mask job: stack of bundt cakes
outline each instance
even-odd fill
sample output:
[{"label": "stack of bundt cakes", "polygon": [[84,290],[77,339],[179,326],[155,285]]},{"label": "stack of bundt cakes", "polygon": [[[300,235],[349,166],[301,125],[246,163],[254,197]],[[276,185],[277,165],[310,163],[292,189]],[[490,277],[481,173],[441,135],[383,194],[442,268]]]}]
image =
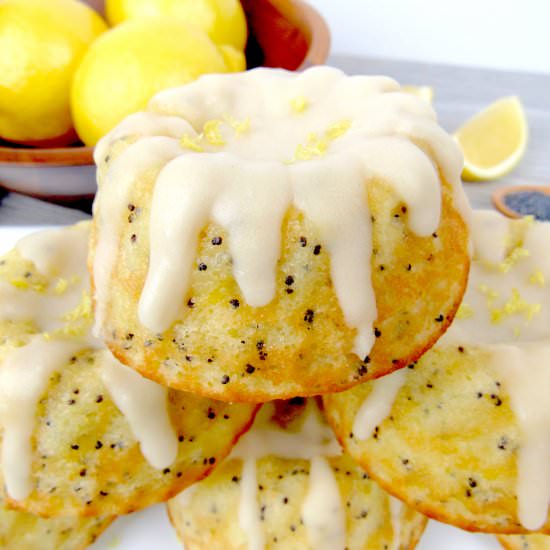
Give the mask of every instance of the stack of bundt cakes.
[{"label": "stack of bundt cakes", "polygon": [[387,77],[348,77],[336,69],[321,66],[300,74],[262,69],[231,75],[211,75],[154,97],[147,112],[132,115],[97,144],[98,189],[92,222],[40,232],[23,239],[0,262],[0,469],[3,485],[0,538],[6,548],[84,548],[116,517],[166,500],[171,521],[188,550],[290,548],[330,550],[411,550],[419,540],[429,515],[471,530],[498,532],[507,548],[544,548],[528,531],[549,531],[550,476],[543,471],[549,443],[550,409],[545,400],[550,335],[548,242],[550,226],[526,220],[511,222],[489,212],[471,213],[460,183],[462,159],[456,144],[438,125],[432,108]]}]

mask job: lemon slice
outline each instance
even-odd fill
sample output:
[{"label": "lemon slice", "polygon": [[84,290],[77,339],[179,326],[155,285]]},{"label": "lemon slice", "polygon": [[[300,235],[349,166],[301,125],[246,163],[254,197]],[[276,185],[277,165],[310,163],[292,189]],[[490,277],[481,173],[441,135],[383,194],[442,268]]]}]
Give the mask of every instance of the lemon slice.
[{"label": "lemon slice", "polygon": [[429,86],[423,86],[403,85],[402,90],[406,92],[414,95],[422,99],[431,104],[433,100],[434,94],[433,88]]},{"label": "lemon slice", "polygon": [[521,159],[526,149],[528,131],[526,118],[521,103],[517,97],[508,97],[496,101],[467,121],[454,135],[464,154],[464,160],[463,179],[470,181],[480,181],[497,179],[511,172],[517,165]]}]

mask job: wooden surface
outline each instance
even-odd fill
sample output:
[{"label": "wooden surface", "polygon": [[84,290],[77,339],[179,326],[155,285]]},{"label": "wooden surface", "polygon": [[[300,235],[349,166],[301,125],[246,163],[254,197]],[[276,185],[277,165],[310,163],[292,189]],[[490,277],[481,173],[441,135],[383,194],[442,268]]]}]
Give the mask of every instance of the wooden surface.
[{"label": "wooden surface", "polygon": [[[487,208],[491,206],[490,194],[493,190],[504,185],[517,184],[550,184],[550,76],[527,73],[507,72],[429,64],[345,56],[333,56],[330,62],[351,74],[387,74],[399,80],[402,84],[431,85],[435,91],[434,103],[441,123],[448,131],[452,131],[470,116],[495,99],[510,95],[519,95],[526,109],[529,123],[529,142],[526,155],[518,168],[510,175],[497,182],[485,183],[465,183],[467,191],[474,206],[478,208]],[[39,225],[72,223],[87,216],[83,211],[60,207],[14,194],[10,194],[4,197],[0,206],[0,225]]]}]

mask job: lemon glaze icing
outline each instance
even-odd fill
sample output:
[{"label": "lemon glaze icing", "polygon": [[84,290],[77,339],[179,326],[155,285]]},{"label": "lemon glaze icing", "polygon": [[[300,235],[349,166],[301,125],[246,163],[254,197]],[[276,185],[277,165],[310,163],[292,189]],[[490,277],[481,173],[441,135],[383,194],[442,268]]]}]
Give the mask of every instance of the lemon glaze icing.
[{"label": "lemon glaze icing", "polygon": [[[449,330],[437,343],[435,347],[462,346],[479,347],[489,352],[489,367],[502,382],[509,396],[512,409],[520,426],[521,438],[517,456],[518,477],[517,481],[518,515],[520,522],[526,529],[535,530],[541,528],[547,521],[550,498],[550,470],[547,463],[550,452],[550,406],[548,400],[550,380],[550,224],[527,219],[512,221],[493,211],[474,211],[472,222],[474,254],[468,286],[461,306]],[[354,435],[363,440],[370,436],[374,427],[388,416],[400,387],[406,382],[406,374],[396,378],[395,373],[375,381],[372,392],[362,404],[354,422]]]},{"label": "lemon glaze icing", "polygon": [[98,332],[103,324],[120,229],[113,229],[127,205],[129,188],[139,175],[136,163],[159,170],[151,204],[149,269],[139,303],[139,322],[156,333],[164,332],[181,314],[196,253],[199,232],[211,221],[227,230],[234,275],[247,304],[258,307],[268,304],[275,295],[276,265],[280,255],[282,220],[293,205],[317,226],[322,246],[330,253],[332,282],[347,324],[358,331],[353,351],[362,359],[368,354],[374,342],[373,325],[378,313],[371,282],[372,226],[365,184],[379,178],[391,185],[407,206],[409,229],[419,236],[430,236],[439,226],[441,209],[441,175],[454,189],[455,206],[467,221],[469,210],[460,181],[462,156],[455,142],[438,126],[433,108],[420,99],[403,92],[395,81],[384,77],[347,76],[335,69],[317,66],[300,74],[264,68],[233,75],[206,75],[186,86],[160,93],[151,100],[148,113],[132,116],[101,140],[96,150],[96,162],[101,166],[114,142],[125,137],[134,140],[107,168],[93,208],[98,220],[94,272]]},{"label": "lemon glaze icing", "polygon": [[126,418],[146,460],[156,469],[166,468],[175,460],[177,452],[177,437],[168,417],[166,389],[146,379],[121,364],[90,334],[91,312],[89,279],[86,264],[90,223],[84,222],[72,227],[42,231],[28,236],[17,243],[16,248],[23,258],[34,263],[39,273],[52,279],[47,285],[32,286],[29,282],[13,281],[0,284],[0,320],[30,321],[40,332],[32,336],[21,346],[9,352],[0,364],[0,421],[3,431],[0,461],[8,496],[18,500],[26,498],[34,488],[31,477],[33,451],[32,440],[38,403],[46,389],[53,373],[63,368],[75,354],[88,349],[95,349],[101,356],[101,377],[115,404]]},{"label": "lemon glaze icing", "polygon": [[258,486],[256,476],[256,463],[258,459],[270,455],[290,459],[311,460],[308,492],[302,506],[301,514],[311,547],[321,550],[343,550],[345,546],[345,515],[337,483],[332,470],[325,457],[341,455],[341,450],[329,427],[320,421],[320,412],[314,400],[308,400],[303,423],[299,432],[291,432],[278,428],[271,420],[274,411],[272,404],[264,405],[253,427],[239,442],[232,451],[230,458],[240,458],[243,462],[239,516],[239,524],[248,537],[248,550],[262,550],[265,546],[265,540],[258,501]]}]

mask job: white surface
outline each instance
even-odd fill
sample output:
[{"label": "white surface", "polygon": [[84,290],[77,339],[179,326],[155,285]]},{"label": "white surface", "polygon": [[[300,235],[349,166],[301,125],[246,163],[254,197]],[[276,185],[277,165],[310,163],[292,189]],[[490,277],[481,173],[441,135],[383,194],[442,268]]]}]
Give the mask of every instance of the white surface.
[{"label": "white surface", "polygon": [[333,37],[333,52],[475,66],[513,70],[527,70],[550,73],[550,34],[547,29],[550,18],[550,3],[546,0],[471,0],[451,1],[447,0],[307,0],[324,14],[331,28]]},{"label": "white surface", "polygon": [[[170,525],[164,505],[157,505],[143,511],[117,519],[90,549],[95,550],[182,550],[183,546],[179,543],[174,531]],[[501,548],[494,537],[487,535],[480,535],[468,533],[436,522],[431,521],[425,534],[416,550],[497,550]],[[41,228],[33,227],[21,227],[17,228],[0,228],[0,255],[12,248],[16,241],[24,235]]]}]

